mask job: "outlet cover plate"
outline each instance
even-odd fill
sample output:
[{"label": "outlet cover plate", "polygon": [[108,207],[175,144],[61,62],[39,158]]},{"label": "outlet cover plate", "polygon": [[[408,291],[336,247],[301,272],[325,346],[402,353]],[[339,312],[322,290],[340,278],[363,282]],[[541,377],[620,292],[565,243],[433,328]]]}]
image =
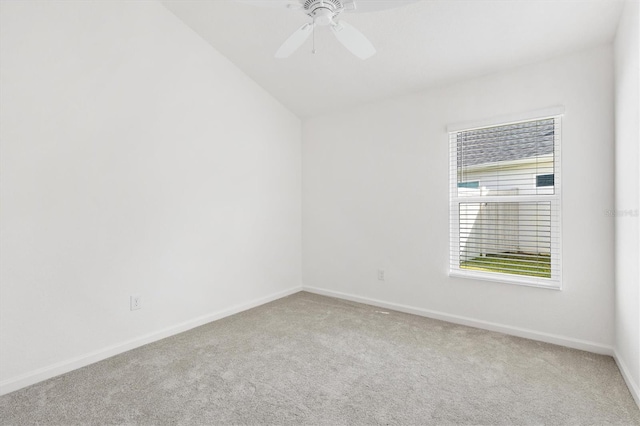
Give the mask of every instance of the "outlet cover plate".
[{"label": "outlet cover plate", "polygon": [[136,310],[138,310],[142,308],[142,303],[141,296],[137,295],[131,295],[130,298],[130,309],[131,311]]}]

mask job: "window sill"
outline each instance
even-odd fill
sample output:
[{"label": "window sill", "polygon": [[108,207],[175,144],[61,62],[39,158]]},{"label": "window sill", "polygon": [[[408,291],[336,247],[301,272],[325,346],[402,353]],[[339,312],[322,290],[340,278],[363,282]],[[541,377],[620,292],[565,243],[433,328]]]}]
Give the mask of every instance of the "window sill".
[{"label": "window sill", "polygon": [[532,277],[530,278],[522,276],[513,276],[506,274],[486,272],[464,271],[458,270],[451,270],[449,273],[449,277],[488,281],[516,285],[541,288],[559,291],[562,289],[559,281],[549,279]]}]

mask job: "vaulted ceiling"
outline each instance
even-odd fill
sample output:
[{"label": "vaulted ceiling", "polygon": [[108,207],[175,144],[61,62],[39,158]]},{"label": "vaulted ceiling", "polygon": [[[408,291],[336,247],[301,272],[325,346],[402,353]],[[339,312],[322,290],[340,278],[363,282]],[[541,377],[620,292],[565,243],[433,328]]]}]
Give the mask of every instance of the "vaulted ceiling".
[{"label": "vaulted ceiling", "polygon": [[301,117],[316,115],[384,98],[408,93],[536,62],[612,42],[622,8],[619,0],[430,0],[407,2],[376,0],[355,0],[362,10],[375,10],[367,13],[342,14],[341,18],[357,28],[376,46],[377,54],[366,60],[357,59],[335,39],[327,27],[318,27],[315,36],[316,55],[311,53],[312,42],[311,38],[288,59],[276,59],[273,54],[288,36],[310,19],[302,11],[278,7],[261,7],[260,1],[268,3],[272,0],[163,0],[163,4],[180,19],[287,107]]}]

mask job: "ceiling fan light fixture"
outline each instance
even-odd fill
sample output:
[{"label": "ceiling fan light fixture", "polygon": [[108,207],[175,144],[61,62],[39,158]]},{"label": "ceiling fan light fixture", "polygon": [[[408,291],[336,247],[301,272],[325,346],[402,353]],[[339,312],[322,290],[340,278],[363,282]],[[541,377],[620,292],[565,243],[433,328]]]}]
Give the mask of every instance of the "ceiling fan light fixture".
[{"label": "ceiling fan light fixture", "polygon": [[317,25],[327,26],[333,22],[333,18],[337,16],[338,14],[327,8],[318,8],[310,15],[314,20]]}]

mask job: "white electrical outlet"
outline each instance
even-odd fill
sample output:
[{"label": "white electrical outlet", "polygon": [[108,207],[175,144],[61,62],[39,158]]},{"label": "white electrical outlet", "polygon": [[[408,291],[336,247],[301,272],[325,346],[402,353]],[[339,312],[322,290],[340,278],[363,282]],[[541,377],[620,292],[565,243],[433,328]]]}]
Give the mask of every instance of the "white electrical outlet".
[{"label": "white electrical outlet", "polygon": [[142,308],[142,303],[141,296],[137,295],[131,295],[130,298],[130,310],[138,310]]},{"label": "white electrical outlet", "polygon": [[378,269],[378,280],[384,281],[385,279],[385,271],[382,269]]}]

